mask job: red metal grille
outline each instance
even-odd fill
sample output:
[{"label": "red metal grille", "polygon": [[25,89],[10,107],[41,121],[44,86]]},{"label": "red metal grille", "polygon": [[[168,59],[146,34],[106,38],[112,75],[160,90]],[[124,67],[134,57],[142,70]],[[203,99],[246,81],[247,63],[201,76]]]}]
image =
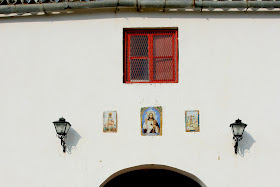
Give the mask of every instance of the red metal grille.
[{"label": "red metal grille", "polygon": [[178,82],[178,78],[177,41],[177,30],[126,30],[125,33],[125,60],[124,77],[125,83],[167,83]]}]

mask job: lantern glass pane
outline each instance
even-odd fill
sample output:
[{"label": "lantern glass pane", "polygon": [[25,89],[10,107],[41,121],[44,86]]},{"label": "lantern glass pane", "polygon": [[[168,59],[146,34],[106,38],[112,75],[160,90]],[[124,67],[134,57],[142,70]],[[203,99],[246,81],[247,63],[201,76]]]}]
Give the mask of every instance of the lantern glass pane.
[{"label": "lantern glass pane", "polygon": [[71,127],[69,123],[67,123],[66,126],[65,134],[67,134],[70,128]]},{"label": "lantern glass pane", "polygon": [[233,125],[232,127],[234,135],[237,136],[241,136],[243,133],[245,126],[243,125]]},{"label": "lantern glass pane", "polygon": [[55,123],[55,127],[57,132],[57,134],[62,135],[64,135],[65,129],[65,127],[66,123],[62,122],[64,123]]}]

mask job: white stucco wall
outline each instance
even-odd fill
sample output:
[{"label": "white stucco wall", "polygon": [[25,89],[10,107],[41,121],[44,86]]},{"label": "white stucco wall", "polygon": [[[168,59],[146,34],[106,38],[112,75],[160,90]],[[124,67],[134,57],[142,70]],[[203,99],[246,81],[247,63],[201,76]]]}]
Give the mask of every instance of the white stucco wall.
[{"label": "white stucco wall", "polygon": [[[98,187],[112,174],[126,168],[146,164],[158,164],[170,166],[190,173],[198,177],[207,187],[228,187],[278,186],[278,172],[280,152],[279,143],[280,120],[279,115],[280,98],[279,75],[280,13],[175,13],[154,13],[120,12],[116,14],[111,11],[104,11],[81,14],[25,17],[0,19],[1,66],[0,71],[0,125],[1,129],[0,142],[1,147],[0,162],[0,186],[11,187],[21,186],[36,187],[62,186],[75,187]],[[123,84],[123,29],[131,27],[178,27],[179,57],[179,84]],[[142,137],[140,130],[140,108],[147,106],[163,106],[163,135],[159,137]],[[68,145],[72,146],[70,152],[64,154],[52,123],[62,116],[73,125],[67,140]],[[231,131],[229,124],[234,122],[238,117],[248,124],[241,147],[246,150],[235,156]],[[186,133],[184,125],[184,110],[200,110],[201,133]],[[103,134],[102,129],[102,114],[108,110],[116,110],[118,114],[118,134]]]}]

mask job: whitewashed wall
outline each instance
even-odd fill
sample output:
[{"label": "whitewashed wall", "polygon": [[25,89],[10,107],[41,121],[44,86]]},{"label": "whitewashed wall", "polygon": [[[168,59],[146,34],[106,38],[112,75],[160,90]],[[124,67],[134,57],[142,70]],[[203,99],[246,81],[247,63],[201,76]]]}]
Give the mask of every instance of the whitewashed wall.
[{"label": "whitewashed wall", "polygon": [[[91,13],[10,18],[0,18],[0,42],[1,48],[0,65],[0,125],[1,129],[0,142],[1,147],[0,162],[0,186],[11,187],[25,186],[32,187],[66,186],[71,187],[98,187],[112,174],[126,168],[146,164],[159,164],[174,167],[192,174],[198,178],[208,187],[232,187],[278,186],[278,175],[280,151],[279,142],[280,119],[279,115],[280,97],[279,76],[280,17],[279,13],[189,13],[119,12],[115,14],[111,11],[105,12],[100,11]],[[178,27],[179,55],[179,84],[123,84],[123,29],[135,27]],[[155,106],[163,106],[163,137],[142,137],[140,131],[140,107]],[[69,146],[68,153],[64,154],[52,123],[63,115],[72,125],[67,141]],[[229,124],[234,122],[238,117],[248,124],[244,139],[240,142],[242,150],[238,155],[234,154],[232,135]],[[184,128],[184,110],[200,110],[201,133],[185,133]],[[102,129],[102,113],[107,110],[117,110],[119,126],[117,134],[103,134]]]}]

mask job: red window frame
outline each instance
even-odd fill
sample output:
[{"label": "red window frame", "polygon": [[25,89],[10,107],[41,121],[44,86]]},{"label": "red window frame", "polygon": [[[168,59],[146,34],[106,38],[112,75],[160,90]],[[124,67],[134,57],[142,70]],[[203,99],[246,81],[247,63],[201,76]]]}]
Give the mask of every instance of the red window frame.
[{"label": "red window frame", "polygon": [[[178,83],[178,29],[124,29],[124,83]],[[154,77],[154,71],[155,71],[153,67],[154,59],[158,59],[157,58],[165,59],[164,58],[172,59],[172,76],[173,76],[172,80],[155,80]],[[154,36],[158,36],[160,35],[172,35],[172,55],[170,56],[154,56],[153,52],[154,48],[153,44]],[[132,59],[147,59],[149,66],[148,70],[148,74],[149,80],[132,80],[130,76],[131,76],[131,68],[130,63]],[[141,56],[130,56],[131,46],[131,36],[142,36],[148,36],[148,56],[145,57]]]}]

